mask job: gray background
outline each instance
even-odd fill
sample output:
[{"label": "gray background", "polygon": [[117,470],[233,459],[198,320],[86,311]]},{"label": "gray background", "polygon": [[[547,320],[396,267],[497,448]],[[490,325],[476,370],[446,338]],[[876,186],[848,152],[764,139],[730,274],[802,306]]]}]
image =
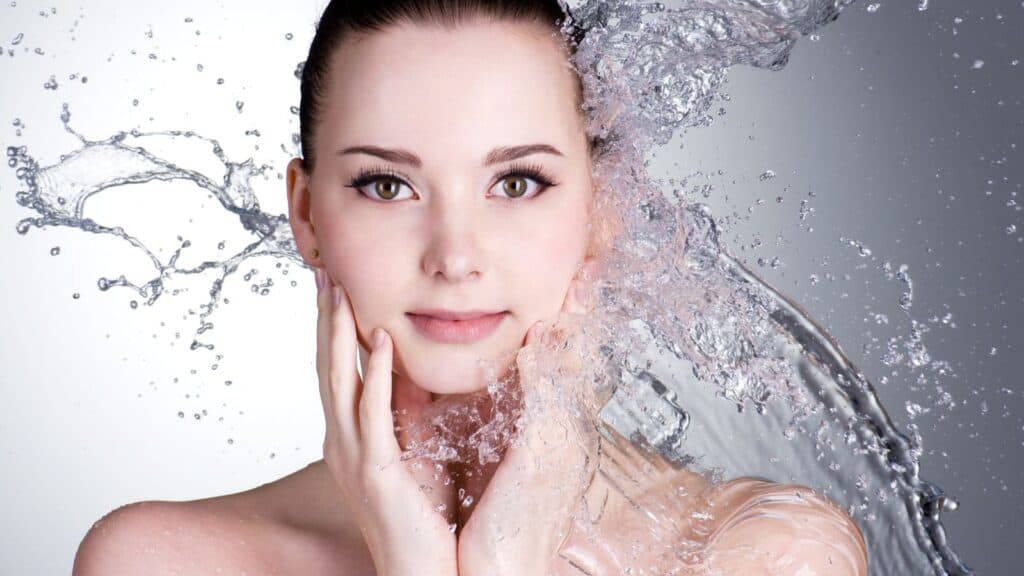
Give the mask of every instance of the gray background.
[{"label": "gray background", "polygon": [[[728,111],[710,128],[693,130],[658,155],[655,171],[715,186],[707,201],[727,224],[730,249],[824,324],[872,381],[897,422],[919,426],[926,447],[921,472],[961,501],[961,509],[946,516],[947,535],[964,560],[983,574],[1017,574],[1014,545],[1021,540],[1022,389],[1013,363],[1021,338],[1023,229],[1021,214],[1021,95],[1024,48],[1024,4],[1016,0],[936,1],[923,13],[914,2],[883,1],[874,13],[858,2],[813,40],[801,40],[783,72],[737,68],[730,73]],[[312,279],[293,269],[299,283],[267,297],[253,296],[241,281],[225,286],[233,303],[217,313],[218,364],[173,336],[181,302],[131,311],[127,292],[98,292],[95,279],[120,273],[153,274],[114,243],[58,229],[16,235],[13,224],[30,213],[14,203],[15,178],[3,169],[0,179],[0,247],[3,336],[0,419],[0,484],[6,521],[0,527],[0,574],[68,574],[75,549],[90,524],[115,506],[138,500],[195,498],[241,490],[283,475],[318,457],[323,431],[312,363]],[[281,172],[297,121],[287,110],[299,100],[294,65],[303,58],[321,2],[224,2],[216,7],[196,0],[142,6],[107,1],[39,3],[0,5],[0,46],[16,52],[1,58],[0,138],[3,145],[23,145],[47,164],[76,146],[57,121],[62,102],[71,103],[74,127],[96,140],[126,129],[194,129],[221,140],[233,161],[250,157],[276,166],[267,180],[253,182],[265,211],[285,212]],[[132,190],[97,201],[89,213],[98,219],[205,238],[226,237],[229,223],[190,191]],[[912,318],[932,328],[923,338],[932,358],[950,363],[951,376],[900,368],[896,376],[881,358],[886,338],[906,336]],[[882,261],[908,265],[915,292],[908,319],[897,306],[902,287],[877,269]],[[954,395],[955,409],[935,405],[936,383]],[[869,246],[874,258],[862,258],[841,236]],[[911,420],[907,402],[930,410]],[[41,87],[52,73],[61,85],[56,91]],[[929,375],[928,385],[910,386],[918,372]],[[879,326],[870,315],[886,312],[891,323]],[[73,73],[89,75],[88,83],[66,80]],[[256,141],[244,133],[254,127],[264,135]],[[15,137],[14,117],[28,126]],[[801,222],[800,201],[813,211]],[[186,336],[195,325],[178,322]]]}]

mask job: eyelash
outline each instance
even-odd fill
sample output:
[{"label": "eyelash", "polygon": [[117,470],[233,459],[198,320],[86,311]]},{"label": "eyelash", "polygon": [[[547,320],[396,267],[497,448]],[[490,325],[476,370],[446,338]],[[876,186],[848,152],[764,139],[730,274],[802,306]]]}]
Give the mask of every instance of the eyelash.
[{"label": "eyelash", "polygon": [[[529,198],[537,198],[548,189],[558,185],[538,164],[514,163],[497,177],[498,182],[513,176],[525,177],[533,180],[540,185],[540,190]],[[356,189],[361,195],[369,197],[361,191],[362,187],[380,180],[395,180],[408,187],[409,185],[405,176],[389,168],[382,166],[363,168],[347,186]],[[378,200],[374,199],[379,202],[392,204],[393,200]],[[507,198],[507,200],[515,201],[519,198]]]}]

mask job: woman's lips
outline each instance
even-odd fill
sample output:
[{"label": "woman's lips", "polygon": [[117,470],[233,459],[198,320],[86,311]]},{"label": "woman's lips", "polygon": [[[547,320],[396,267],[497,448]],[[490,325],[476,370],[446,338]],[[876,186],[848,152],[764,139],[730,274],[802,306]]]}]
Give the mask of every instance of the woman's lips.
[{"label": "woman's lips", "polygon": [[427,315],[407,313],[407,315],[420,333],[430,339],[442,343],[465,344],[475,342],[492,334],[507,314],[507,311],[478,316],[471,318],[459,320],[449,320]]}]

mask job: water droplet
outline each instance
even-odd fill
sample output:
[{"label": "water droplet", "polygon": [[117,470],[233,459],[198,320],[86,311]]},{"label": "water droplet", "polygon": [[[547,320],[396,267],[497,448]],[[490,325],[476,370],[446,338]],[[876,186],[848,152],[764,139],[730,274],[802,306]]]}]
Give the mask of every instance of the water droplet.
[{"label": "water droplet", "polygon": [[179,411],[178,413],[178,417],[180,418],[184,418],[185,415],[183,411]]},{"label": "water droplet", "polygon": [[1005,230],[1006,234],[1012,234],[1016,233],[1017,229],[1018,228],[1014,225],[1012,224],[1007,226],[1004,230]]},{"label": "water droplet", "polygon": [[875,13],[880,8],[881,4],[879,3],[869,3],[866,8],[868,13]]},{"label": "water droplet", "polygon": [[237,111],[240,113],[243,111],[244,105],[245,105],[243,101],[236,101],[235,106]]},{"label": "water droplet", "polygon": [[984,67],[985,63],[982,59],[978,59],[974,61],[971,68],[976,70]]},{"label": "water droplet", "polygon": [[80,294],[76,292],[77,293],[73,293],[72,298],[76,300],[79,299],[80,299]]},{"label": "water droplet", "polygon": [[293,35],[292,33],[286,33],[285,38],[287,40],[292,40],[294,36]]},{"label": "water droplet", "polygon": [[18,33],[16,37],[11,41],[11,45],[17,46],[16,45],[20,44],[24,37],[24,33]]},{"label": "water droplet", "polygon": [[763,172],[759,177],[759,181],[766,181],[774,178],[776,175],[774,171],[769,169]]},{"label": "water droplet", "polygon": [[56,247],[51,248],[50,253],[51,256],[56,256],[60,254],[61,250],[59,246],[54,246]]}]

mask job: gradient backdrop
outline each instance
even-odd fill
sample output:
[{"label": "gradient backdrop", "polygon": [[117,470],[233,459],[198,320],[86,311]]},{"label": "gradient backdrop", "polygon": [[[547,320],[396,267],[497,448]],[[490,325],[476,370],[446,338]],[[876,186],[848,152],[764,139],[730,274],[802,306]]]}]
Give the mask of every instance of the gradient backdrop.
[{"label": "gradient backdrop", "polygon": [[[1017,574],[1015,547],[1022,539],[1022,393],[1016,359],[1022,339],[1024,223],[1020,212],[1024,36],[1024,4],[1019,0],[935,1],[923,12],[911,0],[854,4],[816,37],[799,42],[783,72],[736,68],[730,73],[728,110],[712,127],[692,131],[659,153],[653,170],[667,177],[689,176],[687,187],[712,185],[707,201],[727,225],[729,247],[765,279],[808,308],[877,386],[885,403],[901,425],[917,424],[925,442],[922,473],[961,501],[961,509],[946,515],[947,535],[964,560],[983,574]],[[242,490],[280,477],[320,457],[323,427],[313,365],[314,292],[311,274],[292,266],[296,288],[281,282],[270,296],[256,296],[237,275],[224,288],[230,300],[215,316],[216,355],[187,350],[196,319],[180,299],[131,310],[127,291],[98,291],[97,278],[124,274],[137,281],[153,276],[145,261],[111,240],[64,229],[15,234],[15,222],[31,214],[13,201],[18,182],[6,168],[0,172],[0,313],[5,328],[0,345],[0,491],[5,520],[0,526],[0,574],[68,574],[77,545],[94,520],[119,505],[143,499],[189,499]],[[272,164],[267,179],[253,181],[262,206],[268,212],[285,213],[283,172],[299,122],[288,109],[299,102],[295,67],[304,57],[323,0],[219,2],[127,3],[104,0],[37,2],[21,0],[0,5],[0,143],[25,147],[46,165],[77,147],[58,121],[63,102],[69,102],[73,128],[95,140],[122,130],[192,129],[221,141],[230,159]],[[90,202],[90,217],[165,237],[165,257],[176,245],[175,234],[202,242],[245,242],[236,225],[195,190],[158,185],[120,190]],[[933,359],[948,362],[953,372],[912,387],[918,373],[885,365],[885,341],[907,338],[912,319],[931,328],[922,338]],[[878,269],[883,262],[907,265],[914,289],[909,318],[897,306],[903,286]],[[955,409],[934,405],[936,383],[953,394]],[[922,413],[911,419],[907,404],[921,405]],[[58,88],[43,88],[52,74]],[[251,262],[269,270],[275,262]]]}]

